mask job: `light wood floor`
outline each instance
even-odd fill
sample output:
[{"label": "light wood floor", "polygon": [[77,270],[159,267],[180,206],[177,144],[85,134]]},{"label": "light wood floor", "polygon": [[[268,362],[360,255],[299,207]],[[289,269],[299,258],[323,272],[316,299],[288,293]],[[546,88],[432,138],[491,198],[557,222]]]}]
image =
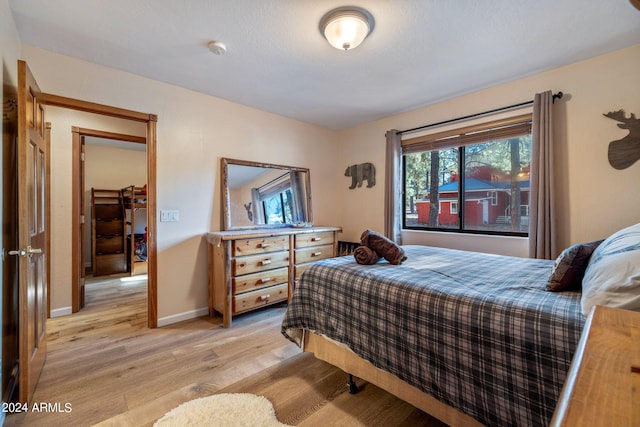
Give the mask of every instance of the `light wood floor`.
[{"label": "light wood floor", "polygon": [[[87,284],[87,305],[80,313],[48,320],[48,356],[32,402],[49,403],[49,410],[59,407],[60,411],[8,415],[6,426],[53,426],[130,425],[134,426],[151,425],[166,412],[183,402],[233,388],[251,378],[248,387],[254,387],[254,379],[269,374],[269,369],[286,369],[285,363],[300,356],[300,349],[281,335],[280,326],[285,307],[275,307],[256,311],[234,318],[233,328],[223,329],[221,317],[204,317],[152,330],[146,328],[146,282],[121,282],[117,280],[96,280]],[[402,403],[377,390],[371,398],[365,395],[353,404],[363,406],[392,406]],[[343,416],[343,422],[336,422],[332,425],[363,425],[349,422]],[[336,369],[331,366],[318,369]],[[425,420],[418,412],[418,419]]]}]

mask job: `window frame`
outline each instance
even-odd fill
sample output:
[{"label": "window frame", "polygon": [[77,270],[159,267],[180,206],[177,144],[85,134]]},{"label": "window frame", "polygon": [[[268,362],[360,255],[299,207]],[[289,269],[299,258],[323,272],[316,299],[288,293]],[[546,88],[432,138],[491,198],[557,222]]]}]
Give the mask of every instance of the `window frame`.
[{"label": "window frame", "polygon": [[[492,141],[508,139],[517,136],[531,135],[532,113],[520,115],[431,134],[426,135],[401,141],[402,189],[402,229],[416,231],[431,231],[451,233],[524,237],[528,237],[528,231],[498,230],[477,230],[465,228],[465,212],[463,199],[465,179],[464,169],[465,161],[465,147]],[[447,149],[456,148],[458,152],[458,197],[457,204],[458,226],[452,228],[408,225],[406,212],[407,200],[406,182],[407,176],[407,154]],[[493,206],[493,193],[490,201]]]}]

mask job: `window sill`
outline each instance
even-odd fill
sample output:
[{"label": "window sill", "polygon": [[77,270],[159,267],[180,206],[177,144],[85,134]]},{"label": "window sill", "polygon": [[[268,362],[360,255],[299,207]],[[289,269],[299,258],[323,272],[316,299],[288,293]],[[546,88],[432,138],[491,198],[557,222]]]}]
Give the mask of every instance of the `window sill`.
[{"label": "window sill", "polygon": [[473,234],[436,231],[402,229],[402,243],[405,245],[424,245],[488,253],[500,255],[523,257],[529,257],[528,248],[528,237]]}]

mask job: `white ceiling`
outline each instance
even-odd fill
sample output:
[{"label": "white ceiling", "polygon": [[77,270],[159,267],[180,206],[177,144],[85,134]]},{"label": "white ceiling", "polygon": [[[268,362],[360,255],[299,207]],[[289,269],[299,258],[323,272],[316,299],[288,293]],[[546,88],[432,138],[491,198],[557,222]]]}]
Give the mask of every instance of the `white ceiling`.
[{"label": "white ceiling", "polygon": [[[307,0],[9,0],[21,42],[136,74],[332,129],[343,129],[640,43],[640,12],[626,0]],[[375,29],[359,48],[347,52],[336,50],[325,41],[318,29],[319,20],[330,9],[349,4],[365,8],[375,17]],[[206,46],[212,39],[224,42],[229,49],[225,56],[214,56]]]}]

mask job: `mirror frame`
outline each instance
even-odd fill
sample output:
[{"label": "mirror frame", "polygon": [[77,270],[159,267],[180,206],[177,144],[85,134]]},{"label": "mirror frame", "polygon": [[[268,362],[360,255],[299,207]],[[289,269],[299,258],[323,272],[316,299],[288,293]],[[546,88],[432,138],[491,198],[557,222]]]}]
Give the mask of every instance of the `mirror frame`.
[{"label": "mirror frame", "polygon": [[226,158],[221,158],[221,198],[222,230],[229,230],[253,229],[268,228],[274,228],[293,227],[293,224],[255,224],[251,226],[232,226],[231,221],[230,196],[228,182],[229,177],[228,168],[229,165],[234,165],[285,170],[291,171],[306,172],[305,179],[306,198],[305,202],[307,207],[308,223],[313,225],[313,219],[311,199],[310,170],[307,168],[282,165]]}]

